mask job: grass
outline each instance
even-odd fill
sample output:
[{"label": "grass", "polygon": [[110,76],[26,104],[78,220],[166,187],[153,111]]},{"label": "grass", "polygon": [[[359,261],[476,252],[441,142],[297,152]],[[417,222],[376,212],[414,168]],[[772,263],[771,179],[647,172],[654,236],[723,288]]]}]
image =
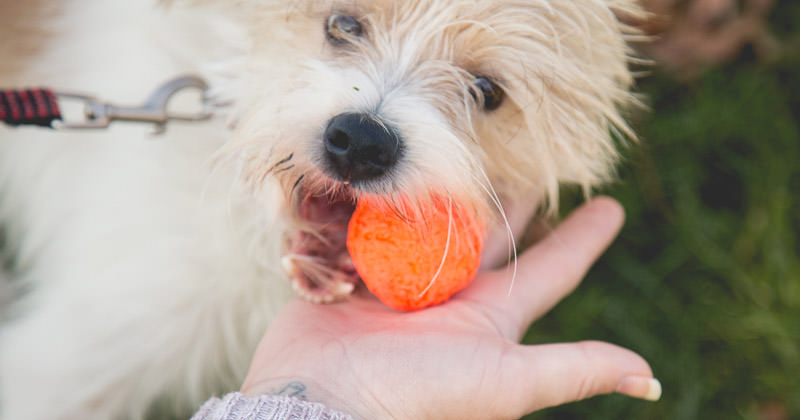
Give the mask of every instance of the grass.
[{"label": "grass", "polygon": [[[524,342],[531,343],[599,339],[623,345],[645,355],[663,384],[664,394],[660,403],[639,402],[619,396],[605,396],[540,412],[525,419],[766,419],[766,411],[776,411],[784,419],[800,419],[800,247],[797,238],[800,231],[800,47],[769,63],[758,63],[745,53],[738,62],[710,71],[693,83],[680,83],[658,72],[640,82],[640,90],[649,97],[652,112],[637,122],[643,143],[630,149],[618,183],[602,191],[622,201],[629,218],[620,238],[590,273],[583,286],[531,329]],[[772,29],[787,43],[795,45],[800,33],[800,3],[782,2],[771,18]]]}]

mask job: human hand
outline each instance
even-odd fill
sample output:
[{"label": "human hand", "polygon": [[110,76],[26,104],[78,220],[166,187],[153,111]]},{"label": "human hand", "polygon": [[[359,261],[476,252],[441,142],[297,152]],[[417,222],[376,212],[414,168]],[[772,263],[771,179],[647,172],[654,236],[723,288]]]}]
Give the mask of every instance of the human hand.
[{"label": "human hand", "polygon": [[471,285],[445,304],[413,313],[400,313],[387,308],[362,289],[348,302],[332,305],[315,305],[299,299],[290,303],[273,322],[258,347],[242,390],[245,395],[292,393],[362,419],[515,419],[533,411],[605,393],[616,392],[650,400],[658,400],[661,390],[646,361],[631,351],[605,342],[583,342],[524,346],[517,343],[530,325],[576,287],[589,268],[618,233],[624,218],[622,209],[614,200],[598,197],[577,210],[553,232],[518,258],[518,278],[509,295],[510,269],[481,272]]}]

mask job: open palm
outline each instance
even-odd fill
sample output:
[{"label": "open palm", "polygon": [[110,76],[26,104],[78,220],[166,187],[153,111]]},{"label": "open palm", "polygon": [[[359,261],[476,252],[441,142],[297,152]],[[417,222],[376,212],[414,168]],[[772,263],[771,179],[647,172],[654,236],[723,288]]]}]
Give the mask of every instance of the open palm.
[{"label": "open palm", "polygon": [[657,399],[661,390],[647,363],[633,352],[604,342],[586,342],[525,346],[517,344],[527,327],[577,286],[590,266],[614,238],[624,220],[620,205],[607,198],[597,198],[577,211],[539,243],[518,259],[518,279],[512,290],[510,269],[482,272],[468,288],[443,305],[412,313],[393,312],[363,290],[346,303],[322,306],[298,300],[291,302],[273,323],[258,348],[242,392],[249,395],[276,393],[291,383],[299,394],[361,419],[514,419],[542,408],[615,391],[641,398]]}]

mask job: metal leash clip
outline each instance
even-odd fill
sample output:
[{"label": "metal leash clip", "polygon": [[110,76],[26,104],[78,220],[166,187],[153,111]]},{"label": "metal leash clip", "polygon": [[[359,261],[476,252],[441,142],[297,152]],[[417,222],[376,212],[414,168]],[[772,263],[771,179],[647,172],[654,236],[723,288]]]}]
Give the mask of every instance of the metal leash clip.
[{"label": "metal leash clip", "polygon": [[[208,88],[207,84],[202,78],[190,75],[178,77],[163,84],[150,95],[143,105],[136,107],[117,106],[107,102],[99,100],[93,96],[75,93],[55,91],[55,96],[59,99],[76,100],[84,103],[84,112],[85,120],[76,122],[66,121],[53,121],[53,128],[60,129],[91,129],[108,127],[112,121],[125,121],[151,123],[155,125],[154,134],[160,134],[165,131],[167,122],[171,120],[188,121],[200,121],[209,119],[213,114],[208,108],[205,94]],[[193,114],[170,113],[166,107],[171,98],[180,91],[190,88],[200,89],[203,94],[203,110]]]}]

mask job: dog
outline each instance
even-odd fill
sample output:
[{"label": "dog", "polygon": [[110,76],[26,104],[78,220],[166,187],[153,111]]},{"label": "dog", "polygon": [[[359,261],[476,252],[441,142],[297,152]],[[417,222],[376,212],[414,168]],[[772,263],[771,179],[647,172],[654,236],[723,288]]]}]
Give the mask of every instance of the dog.
[{"label": "dog", "polygon": [[6,304],[0,338],[0,414],[2,420],[136,419],[157,413],[187,413],[213,394],[238,389],[256,345],[273,315],[295,294],[320,303],[346,300],[358,282],[344,246],[344,227],[358,197],[375,196],[390,204],[405,200],[423,205],[436,193],[472,206],[491,222],[493,239],[483,255],[484,267],[506,262],[514,233],[519,234],[532,213],[556,209],[560,184],[577,185],[586,191],[612,178],[618,157],[618,138],[633,137],[623,112],[636,104],[628,41],[637,36],[625,18],[641,14],[632,0],[238,0],[175,0],[162,4],[125,0],[32,1],[1,5],[0,86],[9,87],[42,84],[134,102],[168,76],[199,72],[210,82],[209,97],[220,106],[213,121],[170,125],[163,136],[149,136],[143,127],[120,123],[103,130],[0,129],[0,219]]}]

